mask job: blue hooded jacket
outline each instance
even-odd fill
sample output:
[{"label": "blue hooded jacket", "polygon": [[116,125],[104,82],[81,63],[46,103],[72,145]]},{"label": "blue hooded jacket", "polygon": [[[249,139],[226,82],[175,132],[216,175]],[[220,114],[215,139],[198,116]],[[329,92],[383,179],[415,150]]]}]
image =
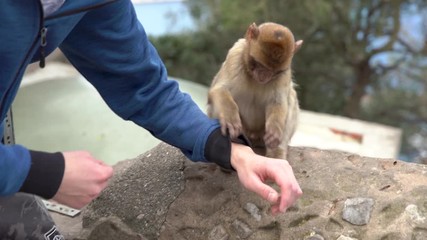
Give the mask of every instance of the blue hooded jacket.
[{"label": "blue hooded jacket", "polygon": [[[69,60],[99,92],[110,108],[123,119],[132,121],[148,130],[156,137],[181,149],[186,156],[194,161],[211,161],[230,169],[230,141],[219,133],[219,125],[217,120],[209,119],[197,106],[188,95],[180,92],[177,82],[167,79],[167,72],[155,49],[148,40],[143,28],[138,21],[131,0],[69,0],[55,12],[47,17],[43,17],[42,5],[39,0],[1,0],[0,8],[0,122],[2,122],[18,90],[24,71],[29,63],[37,61],[44,65],[44,57],[59,47]],[[10,195],[18,191],[33,193],[49,199],[55,194],[61,182],[64,169],[63,154],[53,154],[31,151],[21,145],[0,145],[0,196]]]}]

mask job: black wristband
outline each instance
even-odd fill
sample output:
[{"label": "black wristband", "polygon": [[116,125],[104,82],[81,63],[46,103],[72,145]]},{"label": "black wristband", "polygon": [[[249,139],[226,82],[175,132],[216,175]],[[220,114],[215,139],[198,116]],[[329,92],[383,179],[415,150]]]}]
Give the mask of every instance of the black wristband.
[{"label": "black wristband", "polygon": [[[205,149],[205,158],[209,161],[215,163],[223,168],[227,169],[234,170],[231,164],[231,139],[227,136],[223,136],[219,128],[214,130],[208,138],[207,143]],[[250,142],[244,135],[240,135],[237,139],[233,140],[233,142],[246,145],[251,146]]]},{"label": "black wristband", "polygon": [[24,192],[33,194],[37,195],[46,199],[50,199],[55,195],[59,188],[64,174],[65,166],[65,161],[63,156],[61,152],[54,153],[50,153],[35,151],[30,151],[31,159],[31,165],[29,173],[22,186],[19,192]]}]

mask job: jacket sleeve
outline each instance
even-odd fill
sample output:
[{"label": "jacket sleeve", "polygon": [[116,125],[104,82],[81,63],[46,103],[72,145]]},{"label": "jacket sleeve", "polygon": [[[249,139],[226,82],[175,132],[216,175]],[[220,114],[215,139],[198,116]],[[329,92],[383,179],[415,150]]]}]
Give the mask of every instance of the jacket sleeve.
[{"label": "jacket sleeve", "polygon": [[0,196],[6,196],[11,195],[17,192],[22,192],[34,194],[44,198],[49,199],[55,195],[61,184],[64,172],[65,166],[63,155],[60,153],[50,153],[34,151],[29,150],[20,145],[6,145],[0,144]]},{"label": "jacket sleeve", "polygon": [[6,145],[0,144],[0,196],[6,196],[18,192],[28,174],[30,167],[31,160],[29,152],[27,149],[19,145]]},{"label": "jacket sleeve", "polygon": [[61,49],[70,61],[99,92],[110,108],[123,119],[132,121],[148,130],[157,138],[181,149],[186,156],[194,161],[211,161],[205,155],[205,148],[208,138],[219,126],[218,121],[210,119],[205,115],[187,94],[181,92],[176,81],[167,79],[167,72],[164,65],[155,49],[149,41],[143,27],[138,21],[130,0],[116,2],[95,10],[86,13],[60,46]]}]

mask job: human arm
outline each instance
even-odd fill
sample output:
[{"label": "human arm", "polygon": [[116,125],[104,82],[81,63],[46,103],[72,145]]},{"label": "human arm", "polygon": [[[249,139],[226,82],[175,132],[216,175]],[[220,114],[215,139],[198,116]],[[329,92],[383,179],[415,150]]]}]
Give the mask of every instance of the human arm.
[{"label": "human arm", "polygon": [[165,67],[137,19],[129,1],[117,1],[105,7],[88,12],[82,18],[60,46],[64,53],[71,62],[98,91],[111,109],[124,120],[129,120],[146,129],[157,138],[181,149],[187,157],[194,161],[208,161],[204,157],[204,151],[206,144],[206,140],[212,131],[220,126],[218,122],[207,117],[194,102],[190,96],[180,91],[177,81],[169,80]]},{"label": "human arm", "polygon": [[106,186],[108,180],[112,174],[112,168],[95,159],[88,152],[77,152],[51,153],[35,151],[31,151],[20,145],[6,145],[0,144],[0,196],[9,196],[17,192],[23,192],[37,195],[46,199],[53,199],[63,204],[76,208],[81,208],[97,197]]},{"label": "human arm", "polygon": [[64,171],[64,160],[61,153],[47,153],[28,150],[28,149],[20,145],[8,145],[0,144],[0,196],[8,196],[18,192],[24,192],[38,195],[44,198],[52,198],[61,183]]}]

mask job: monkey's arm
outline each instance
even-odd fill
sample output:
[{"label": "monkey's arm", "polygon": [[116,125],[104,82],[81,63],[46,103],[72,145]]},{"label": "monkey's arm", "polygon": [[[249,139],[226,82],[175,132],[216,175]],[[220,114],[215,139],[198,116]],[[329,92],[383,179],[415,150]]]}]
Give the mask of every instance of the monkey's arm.
[{"label": "monkey's arm", "polygon": [[232,139],[238,137],[242,130],[242,125],[241,120],[239,114],[239,109],[231,94],[228,90],[223,87],[213,86],[209,91],[208,96],[209,108],[208,113],[210,117],[219,119],[221,126],[221,131],[224,136],[226,136],[228,131]]}]

